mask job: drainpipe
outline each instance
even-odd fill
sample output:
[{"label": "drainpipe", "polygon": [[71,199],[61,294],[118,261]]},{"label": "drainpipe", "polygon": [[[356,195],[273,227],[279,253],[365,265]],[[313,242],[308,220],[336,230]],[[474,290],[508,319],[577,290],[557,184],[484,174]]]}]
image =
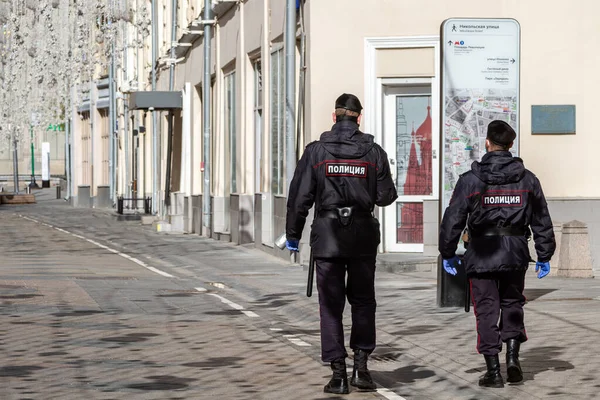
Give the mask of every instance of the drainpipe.
[{"label": "drainpipe", "polygon": [[9,124],[9,128],[11,132],[12,137],[13,151],[13,179],[14,193],[19,195],[19,189],[18,168],[18,162],[17,141],[18,143],[16,132],[16,127],[12,128]]},{"label": "drainpipe", "polygon": [[95,173],[94,169],[95,153],[95,144],[94,146],[95,138],[95,119],[96,105],[94,97],[95,95],[95,88],[94,90],[95,83],[93,79],[93,72],[90,76],[90,93],[89,97],[90,111],[90,143],[91,141],[90,148],[91,155],[90,158],[90,198],[94,198]]},{"label": "drainpipe", "polygon": [[109,69],[109,140],[109,196],[110,200],[114,200],[114,189],[115,185],[113,172],[115,163],[114,156],[114,139],[115,113],[114,78],[114,43],[111,50],[111,61]]},{"label": "drainpipe", "polygon": [[[125,150],[124,154],[125,166],[124,164],[125,172],[125,178],[124,187],[125,197],[128,197],[130,184],[129,165],[130,165],[129,158],[129,110],[128,99],[123,95],[124,113],[123,130],[124,134]],[[122,71],[123,73],[123,80],[122,85],[129,85],[128,74],[128,65],[129,39],[128,35],[129,31],[129,27],[127,21],[122,21],[124,34],[123,67]],[[136,203],[133,204],[135,207]]]},{"label": "drainpipe", "polygon": [[211,26],[212,10],[210,1],[205,1],[203,20],[204,28],[204,33],[203,37],[204,43],[204,56],[203,99],[203,143],[204,177],[203,200],[203,224],[206,228],[207,234],[210,229],[212,212],[211,207],[211,182],[210,153],[211,145],[210,141],[211,123],[211,105],[210,101],[211,87]]},{"label": "drainpipe", "polygon": [[[166,169],[165,202],[165,213],[167,207],[170,207],[171,203],[170,198],[171,190],[170,186],[171,186],[172,157],[173,121],[174,115],[172,109],[168,116],[167,161]],[[177,39],[177,0],[172,0],[171,8],[171,14],[172,18],[171,23],[171,44],[170,57],[171,59],[169,81],[169,91],[174,91],[175,57],[175,48],[174,44]]]},{"label": "drainpipe", "polygon": [[[157,125],[158,123],[157,113],[152,109],[153,124],[152,141],[152,172],[153,176],[152,181],[152,208],[154,216],[158,214],[158,205],[159,207],[158,196],[159,191],[158,184],[158,152],[159,142]],[[152,0],[151,4],[152,10],[152,79],[152,91],[156,91],[156,69],[158,45],[158,19],[157,0]]]},{"label": "drainpipe", "polygon": [[301,1],[299,8],[300,32],[300,60],[299,83],[298,103],[297,110],[297,120],[298,120],[296,132],[296,160],[300,159],[302,151],[301,150],[301,145],[307,141],[302,141],[304,128],[304,117],[305,87],[306,65],[306,44],[305,46],[306,36],[304,26],[304,16],[303,5]]},{"label": "drainpipe", "polygon": [[296,10],[296,0],[286,0],[286,7],[285,46],[285,99],[286,105],[285,109],[286,115],[286,170],[288,193],[290,184],[292,180],[296,166],[296,151],[295,128],[295,88],[296,82],[295,77],[296,59],[295,55],[296,45],[296,29],[297,25]]},{"label": "drainpipe", "polygon": [[71,172],[71,163],[70,146],[71,138],[70,140],[71,132],[71,119],[70,114],[72,113],[67,113],[65,124],[65,154],[66,158],[65,163],[65,173],[67,181],[67,200],[70,200],[71,196],[71,179],[72,181]]}]

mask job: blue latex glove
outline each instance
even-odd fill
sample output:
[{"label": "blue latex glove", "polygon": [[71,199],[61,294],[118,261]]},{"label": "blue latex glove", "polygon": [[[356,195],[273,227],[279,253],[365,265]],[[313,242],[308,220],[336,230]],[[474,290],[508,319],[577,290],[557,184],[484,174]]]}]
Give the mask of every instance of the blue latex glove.
[{"label": "blue latex glove", "polygon": [[548,262],[543,262],[537,261],[539,262],[536,262],[535,272],[539,271],[538,276],[539,280],[540,279],[544,277],[550,273],[550,263]]},{"label": "blue latex glove", "polygon": [[443,259],[443,267],[446,272],[451,275],[456,275],[457,273],[456,267],[462,264],[459,258],[455,254],[455,256],[449,259]]},{"label": "blue latex glove", "polygon": [[286,240],[286,248],[291,251],[298,252],[299,241],[295,240]]}]

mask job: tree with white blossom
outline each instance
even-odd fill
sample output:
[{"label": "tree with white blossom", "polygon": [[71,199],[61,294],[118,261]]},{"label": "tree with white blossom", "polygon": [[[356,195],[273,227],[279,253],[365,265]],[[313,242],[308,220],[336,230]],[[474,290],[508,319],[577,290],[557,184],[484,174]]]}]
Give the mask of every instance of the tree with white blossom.
[{"label": "tree with white blossom", "polygon": [[[147,37],[150,23],[146,6],[138,7],[135,11],[129,6],[134,0],[0,0],[0,100],[0,150],[7,150],[11,144],[10,137],[15,134],[18,140],[26,140],[30,124],[35,122],[43,126],[65,123],[75,108],[82,104],[85,92],[89,90],[89,83],[105,71],[110,63],[114,61],[115,69],[120,69],[123,50],[123,29],[126,23],[134,24]],[[142,47],[142,40],[137,40],[138,34],[132,45]]]}]

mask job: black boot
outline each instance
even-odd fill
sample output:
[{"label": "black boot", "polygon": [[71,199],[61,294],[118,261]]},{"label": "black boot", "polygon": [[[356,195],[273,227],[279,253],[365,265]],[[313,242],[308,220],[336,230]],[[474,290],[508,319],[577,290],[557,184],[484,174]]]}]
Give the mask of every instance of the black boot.
[{"label": "black boot", "polygon": [[331,362],[331,368],[333,372],[332,378],[324,388],[324,393],[343,394],[348,394],[349,390],[346,367],[345,359],[341,358]]},{"label": "black boot", "polygon": [[367,367],[367,362],[369,353],[363,350],[357,349],[354,353],[354,365],[353,372],[350,384],[360,389],[365,390],[376,390],[376,385],[373,381],[369,371]]},{"label": "black boot", "polygon": [[506,358],[507,372],[507,381],[511,383],[521,382],[523,378],[522,370],[520,365],[519,358],[520,342],[516,339],[510,339],[506,342],[507,348]]},{"label": "black boot", "polygon": [[479,386],[489,387],[496,388],[500,388],[504,387],[504,383],[503,379],[501,375],[500,368],[499,356],[497,355],[490,356],[486,355],[484,356],[487,368],[487,372],[480,378],[479,382]]}]

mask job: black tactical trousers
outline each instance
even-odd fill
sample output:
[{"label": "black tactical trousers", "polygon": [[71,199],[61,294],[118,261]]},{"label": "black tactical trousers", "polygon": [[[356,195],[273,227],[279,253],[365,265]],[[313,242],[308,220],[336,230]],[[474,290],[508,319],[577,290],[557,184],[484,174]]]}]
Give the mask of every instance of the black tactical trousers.
[{"label": "black tactical trousers", "polygon": [[[376,305],[374,284],[375,270],[375,256],[367,258],[341,259],[316,259],[317,286],[319,295],[320,315],[322,360],[328,362],[341,358],[347,357],[345,345],[342,318],[345,305],[346,295],[351,306],[352,322],[350,341],[350,349],[360,349],[370,352],[374,350],[376,338],[375,327],[375,317]],[[346,284],[346,271],[348,275]]]},{"label": "black tactical trousers", "polygon": [[472,276],[470,281],[474,312],[476,317],[478,338],[477,343],[477,349],[480,354],[487,355],[496,355],[502,350],[502,343],[512,339],[517,339],[521,342],[525,342],[527,338],[524,323],[524,315],[523,308],[526,299],[523,294],[525,275],[525,271],[491,274],[483,274]]}]

